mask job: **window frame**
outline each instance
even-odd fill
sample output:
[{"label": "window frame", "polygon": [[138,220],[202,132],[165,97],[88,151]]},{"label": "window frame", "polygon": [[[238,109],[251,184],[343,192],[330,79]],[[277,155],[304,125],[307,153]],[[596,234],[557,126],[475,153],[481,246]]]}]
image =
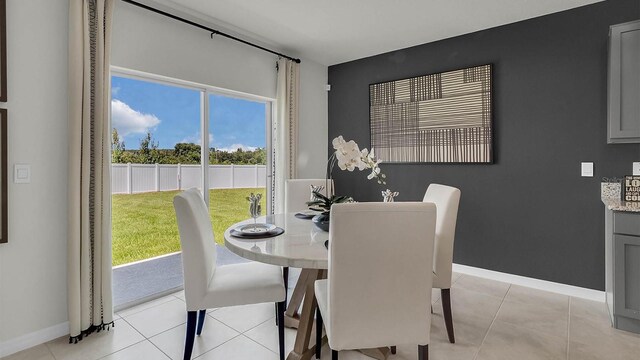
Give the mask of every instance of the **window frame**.
[{"label": "window frame", "polygon": [[[200,92],[200,116],[201,144],[207,144],[207,146],[201,146],[201,169],[202,175],[200,184],[202,189],[204,199],[208,209],[210,204],[208,184],[209,184],[209,155],[210,151],[209,136],[210,100],[210,95],[217,95],[234,98],[263,103],[265,104],[265,123],[266,151],[267,155],[266,174],[267,204],[268,214],[271,214],[271,195],[273,190],[271,185],[272,173],[272,122],[274,117],[275,99],[273,98],[251,94],[185,80],[178,79],[156,74],[111,65],[109,81],[114,76],[178,87]],[[109,107],[109,128],[112,128],[110,105]],[[111,86],[109,86],[109,98],[112,99],[111,92]]]}]

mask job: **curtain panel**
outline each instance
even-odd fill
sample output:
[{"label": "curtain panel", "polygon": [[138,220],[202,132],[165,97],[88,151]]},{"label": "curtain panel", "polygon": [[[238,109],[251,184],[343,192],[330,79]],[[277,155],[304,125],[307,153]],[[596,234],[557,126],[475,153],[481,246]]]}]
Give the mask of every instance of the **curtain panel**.
[{"label": "curtain panel", "polygon": [[70,342],[76,342],[92,332],[107,329],[113,324],[111,246],[110,146],[109,99],[110,77],[109,73],[110,37],[114,0],[70,0],[69,7],[69,170],[68,191],[68,309]]},{"label": "curtain panel", "polygon": [[280,58],[277,63],[278,74],[277,79],[276,112],[273,123],[272,156],[272,187],[273,191],[272,195],[273,213],[283,213],[285,209],[284,202],[284,192],[286,180],[296,178],[297,164],[297,150],[299,107],[299,64],[287,59]]}]

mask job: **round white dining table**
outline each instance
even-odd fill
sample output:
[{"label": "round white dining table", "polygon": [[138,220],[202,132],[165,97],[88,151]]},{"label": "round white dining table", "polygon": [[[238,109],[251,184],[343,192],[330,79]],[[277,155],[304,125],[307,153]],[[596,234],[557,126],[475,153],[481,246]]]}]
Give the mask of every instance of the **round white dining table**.
[{"label": "round white dining table", "polygon": [[[231,225],[224,233],[225,246],[232,252],[244,258],[264,263],[286,267],[301,268],[300,276],[292,294],[285,315],[285,326],[298,328],[293,350],[287,355],[287,360],[305,360],[313,358],[315,354],[315,345],[311,347],[309,345],[314,324],[314,316],[317,304],[314,292],[314,284],[316,280],[326,278],[328,265],[328,253],[325,243],[329,237],[329,233],[318,229],[310,219],[301,219],[296,217],[294,213],[269,215],[258,218],[256,222],[273,224],[284,229],[284,233],[275,237],[265,238],[243,238],[235,237],[230,234],[231,230],[241,225],[254,223],[253,218]],[[389,348],[359,350],[365,354],[380,360],[387,359],[389,352]]]},{"label": "round white dining table", "polygon": [[253,223],[253,218],[233,225],[225,231],[224,238],[227,249],[244,258],[268,264],[305,269],[327,269],[328,263],[328,252],[323,243],[328,240],[329,234],[315,227],[310,219],[299,219],[292,214],[279,214],[264,216],[257,219],[257,223],[266,223],[273,224],[285,230],[284,234],[269,238],[239,238],[230,235],[230,230],[240,225]]}]

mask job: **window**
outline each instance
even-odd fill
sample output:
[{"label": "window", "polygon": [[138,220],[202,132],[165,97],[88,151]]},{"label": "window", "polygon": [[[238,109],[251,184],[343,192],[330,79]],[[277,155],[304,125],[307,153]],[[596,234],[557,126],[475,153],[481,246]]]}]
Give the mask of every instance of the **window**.
[{"label": "window", "polygon": [[[112,132],[112,244],[114,272],[114,296],[116,306],[182,286],[179,236],[172,200],[179,191],[194,187],[201,189],[210,211],[216,243],[223,245],[223,231],[234,223],[248,218],[248,205],[244,198],[252,192],[262,193],[265,204],[270,192],[267,188],[269,143],[267,134],[271,124],[271,100],[154,76],[119,70],[113,72],[111,112]],[[131,266],[139,267],[135,277],[117,276],[116,271]],[[141,279],[146,269],[155,274],[146,279]],[[135,288],[152,293],[136,293]],[[145,286],[132,285],[144,280]],[[158,269],[166,273],[158,275]],[[149,283],[156,281],[158,286]]]}]

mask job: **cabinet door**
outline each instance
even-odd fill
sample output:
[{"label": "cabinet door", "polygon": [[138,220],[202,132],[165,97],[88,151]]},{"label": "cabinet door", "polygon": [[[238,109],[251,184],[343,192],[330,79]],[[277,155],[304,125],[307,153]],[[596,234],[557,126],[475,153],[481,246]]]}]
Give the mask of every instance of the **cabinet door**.
[{"label": "cabinet door", "polygon": [[614,262],[615,270],[615,297],[615,315],[618,315],[630,318],[640,319],[640,237],[615,234],[614,239],[615,258]]},{"label": "cabinet door", "polygon": [[611,26],[610,33],[609,76],[609,103],[608,126],[608,143],[640,143],[640,20],[628,23]]}]

